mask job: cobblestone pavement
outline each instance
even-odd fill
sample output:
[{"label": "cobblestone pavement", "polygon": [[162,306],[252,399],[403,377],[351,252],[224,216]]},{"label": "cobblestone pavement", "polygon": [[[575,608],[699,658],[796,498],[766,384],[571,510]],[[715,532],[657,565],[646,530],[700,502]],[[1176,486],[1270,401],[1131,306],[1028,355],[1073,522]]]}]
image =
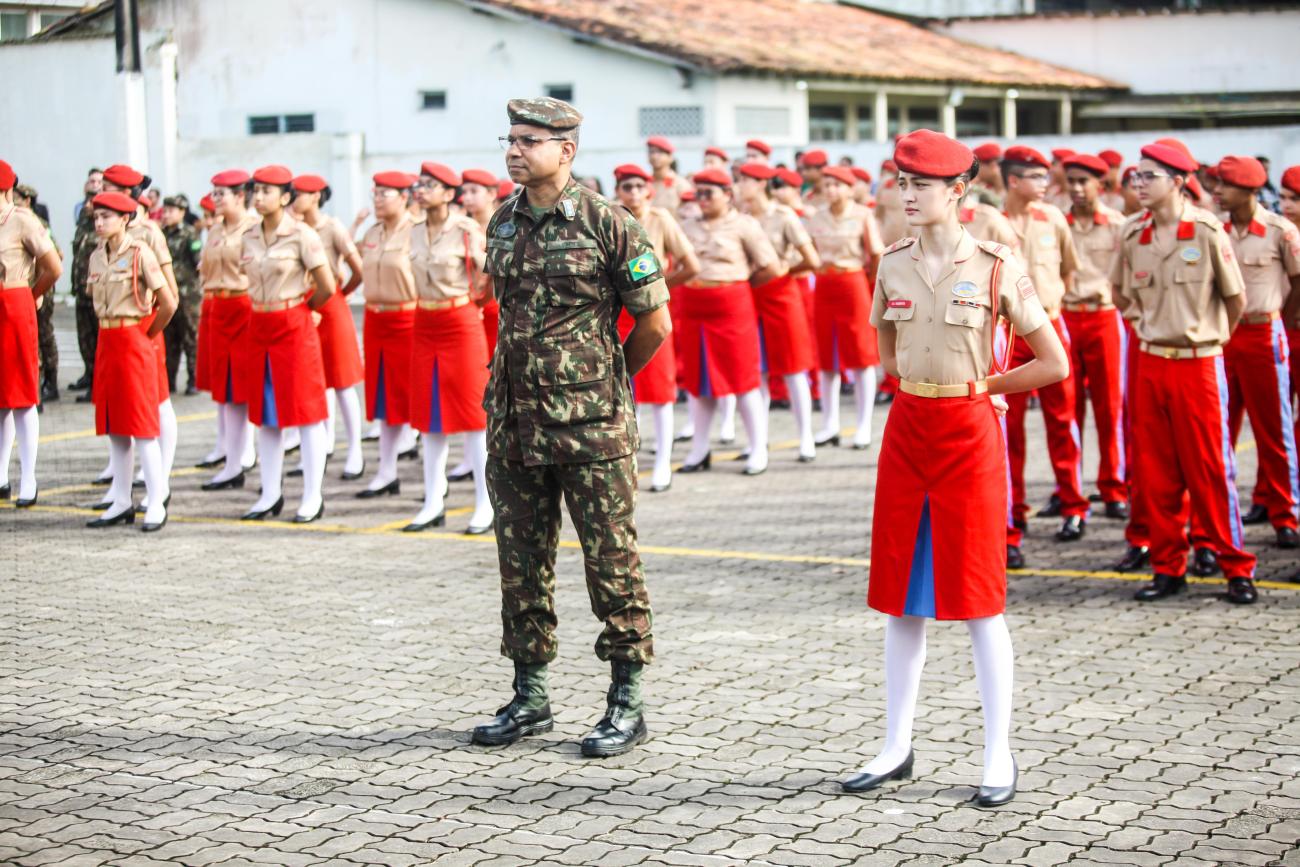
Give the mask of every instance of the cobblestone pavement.
[{"label": "cobblestone pavement", "polygon": [[[678,477],[669,494],[642,496],[638,509],[660,656],[646,678],[652,740],[619,760],[584,761],[575,743],[600,714],[607,675],[590,651],[599,628],[590,614],[571,532],[560,558],[561,657],[552,670],[556,731],[501,750],[469,746],[468,731],[505,701],[512,673],[498,653],[499,619],[493,542],[458,535],[468,517],[470,486],[453,485],[448,532],[409,535],[395,530],[418,509],[419,465],[402,463],[403,494],[379,503],[357,501],[332,464],[324,523],[245,525],[235,520],[256,491],[203,494],[191,465],[209,446],[214,427],[207,398],[178,398],[182,432],[171,524],[159,535],[82,529],[107,446],[87,433],[92,413],[66,398],[42,416],[41,504],[26,514],[0,508],[0,642],[0,862],[18,864],[525,864],[1056,864],[1300,864],[1299,586],[1285,583],[1297,559],[1269,547],[1266,530],[1247,534],[1261,558],[1261,603],[1242,609],[1220,601],[1221,580],[1195,583],[1186,595],[1144,608],[1131,601],[1132,579],[1105,571],[1121,551],[1120,525],[1097,518],[1077,545],[1051,542],[1052,522],[1035,519],[1026,547],[1031,569],[1010,578],[1009,620],[1019,656],[1014,742],[1023,792],[1005,809],[981,812],[968,804],[980,777],[981,721],[965,630],[957,624],[933,624],[917,729],[917,777],[870,796],[843,796],[836,782],[869,757],[883,731],[882,618],[863,606],[874,451],[824,450],[812,466],[795,463],[788,413],[776,412],[772,470],[754,480],[724,459],[709,474]],[[1042,447],[1031,463],[1033,501],[1050,493]],[[70,334],[63,333],[66,383],[79,373]],[[1243,492],[1255,476],[1249,444],[1241,449]]]}]

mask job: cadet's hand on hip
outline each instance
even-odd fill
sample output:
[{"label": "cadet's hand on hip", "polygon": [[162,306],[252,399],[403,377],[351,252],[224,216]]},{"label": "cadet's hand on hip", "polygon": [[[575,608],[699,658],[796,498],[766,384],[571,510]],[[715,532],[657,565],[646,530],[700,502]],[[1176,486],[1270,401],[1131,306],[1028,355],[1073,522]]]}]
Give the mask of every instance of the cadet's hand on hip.
[{"label": "cadet's hand on hip", "polygon": [[1000,418],[1005,416],[1008,410],[1008,405],[1004,396],[1000,395],[992,395],[991,402],[996,414]]}]

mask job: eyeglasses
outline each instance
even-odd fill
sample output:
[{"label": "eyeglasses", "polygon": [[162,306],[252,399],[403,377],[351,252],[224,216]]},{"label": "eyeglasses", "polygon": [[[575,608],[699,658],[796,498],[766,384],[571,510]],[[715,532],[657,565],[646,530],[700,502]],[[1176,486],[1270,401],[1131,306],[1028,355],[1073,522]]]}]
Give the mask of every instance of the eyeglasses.
[{"label": "eyeglasses", "polygon": [[215,201],[221,200],[227,195],[227,191],[224,189],[214,189],[210,194],[211,198]]},{"label": "eyeglasses", "polygon": [[445,187],[445,185],[433,179],[417,181],[414,185],[414,189],[419,190],[427,190],[440,189]]},{"label": "eyeglasses", "polygon": [[723,193],[721,189],[717,189],[704,187],[701,187],[696,189],[696,199],[706,199],[711,198],[716,195],[721,196]]},{"label": "eyeglasses", "polygon": [[1168,178],[1173,177],[1167,173],[1155,171],[1137,171],[1130,174],[1129,183],[1132,185],[1146,185],[1160,178]]},{"label": "eyeglasses", "polygon": [[627,181],[619,184],[618,189],[627,192],[631,192],[642,191],[646,189],[646,183],[639,181]]},{"label": "eyeglasses", "polygon": [[1023,181],[1036,184],[1046,184],[1049,180],[1049,175],[1045,173],[1043,174],[1029,174],[1019,175],[1018,177]]},{"label": "eyeglasses", "polygon": [[396,189],[388,187],[376,187],[372,189],[372,198],[377,199],[383,199],[394,198],[400,195],[400,191]]},{"label": "eyeglasses", "polygon": [[514,136],[507,135],[498,137],[501,148],[507,150],[514,146],[518,146],[521,151],[528,151],[533,149],[545,142],[552,141],[565,141],[566,139],[558,136],[540,137],[528,135]]}]

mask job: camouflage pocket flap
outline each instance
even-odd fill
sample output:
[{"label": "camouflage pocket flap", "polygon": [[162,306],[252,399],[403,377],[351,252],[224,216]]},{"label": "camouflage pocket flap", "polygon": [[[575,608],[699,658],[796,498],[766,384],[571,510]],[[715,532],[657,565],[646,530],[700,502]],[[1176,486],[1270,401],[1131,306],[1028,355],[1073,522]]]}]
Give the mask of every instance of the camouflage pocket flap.
[{"label": "camouflage pocket flap", "polygon": [[607,357],[600,347],[588,346],[572,348],[548,350],[538,353],[537,357],[538,369],[538,384],[544,386],[564,386],[575,385],[603,380],[607,378]]},{"label": "camouflage pocket flap", "polygon": [[563,251],[547,252],[544,259],[544,273],[548,276],[589,276],[596,273],[596,257],[594,249],[572,249]]},{"label": "camouflage pocket flap", "polygon": [[544,248],[547,252],[555,251],[579,249],[597,249],[597,241],[593,238],[575,238],[571,239],[562,239],[546,242]]}]

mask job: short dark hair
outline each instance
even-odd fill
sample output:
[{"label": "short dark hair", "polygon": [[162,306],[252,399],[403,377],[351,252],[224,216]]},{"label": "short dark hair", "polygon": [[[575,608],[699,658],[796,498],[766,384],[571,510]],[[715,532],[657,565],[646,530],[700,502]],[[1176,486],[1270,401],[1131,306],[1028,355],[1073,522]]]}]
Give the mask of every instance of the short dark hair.
[{"label": "short dark hair", "polygon": [[1014,176],[1018,177],[1023,175],[1024,171],[1028,169],[1043,168],[1040,164],[1036,163],[1023,162],[1003,159],[999,164],[1000,171],[1004,184],[1007,183],[1010,177]]}]

